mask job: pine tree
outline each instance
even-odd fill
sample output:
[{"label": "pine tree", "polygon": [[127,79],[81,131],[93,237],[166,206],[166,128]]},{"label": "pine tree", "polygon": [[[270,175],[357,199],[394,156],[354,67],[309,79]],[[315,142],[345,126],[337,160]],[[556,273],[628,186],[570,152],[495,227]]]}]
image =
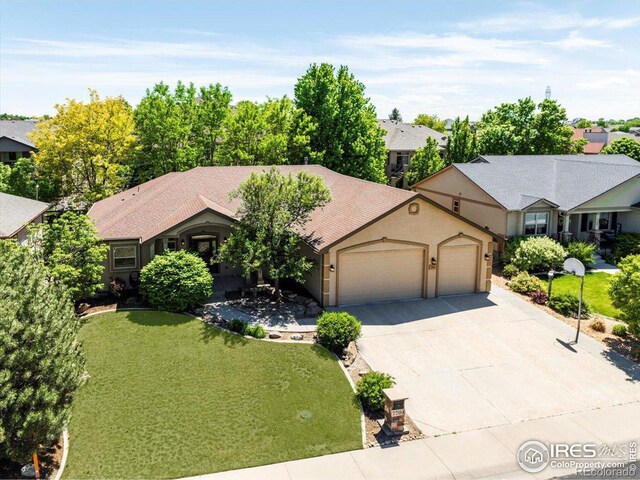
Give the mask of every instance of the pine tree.
[{"label": "pine tree", "polygon": [[61,434],[69,420],[72,400],[84,372],[84,359],[81,347],[76,338],[80,325],[79,319],[75,316],[72,302],[66,290],[50,278],[46,267],[35,261],[29,249],[17,246],[14,242],[0,240],[0,352],[0,457],[24,463],[39,447],[48,448]]}]

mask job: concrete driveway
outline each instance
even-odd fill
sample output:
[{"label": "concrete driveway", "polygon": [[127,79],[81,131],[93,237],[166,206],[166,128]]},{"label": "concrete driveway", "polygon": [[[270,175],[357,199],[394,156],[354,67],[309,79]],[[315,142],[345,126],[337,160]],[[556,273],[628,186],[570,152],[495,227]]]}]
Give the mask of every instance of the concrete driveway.
[{"label": "concrete driveway", "polygon": [[633,364],[617,354],[605,350],[599,343],[583,334],[576,348],[564,347],[560,341],[571,341],[575,335],[574,329],[510,293],[495,287],[491,295],[470,295],[428,300],[357,306],[345,309],[357,316],[363,324],[363,334],[358,344],[363,356],[373,369],[390,373],[409,395],[407,409],[413,421],[429,436],[468,431],[593,410],[627,403],[640,401],[640,372]]}]

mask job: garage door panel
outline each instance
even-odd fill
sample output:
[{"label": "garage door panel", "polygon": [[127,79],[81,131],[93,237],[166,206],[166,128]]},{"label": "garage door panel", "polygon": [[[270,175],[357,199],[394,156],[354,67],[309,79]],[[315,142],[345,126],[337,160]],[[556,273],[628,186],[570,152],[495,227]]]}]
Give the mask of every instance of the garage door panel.
[{"label": "garage door panel", "polygon": [[468,293],[472,293],[476,292],[477,278],[478,245],[458,245],[456,246],[447,246],[441,247],[439,252],[438,279],[438,295],[448,295]]},{"label": "garage door panel", "polygon": [[340,255],[339,268],[338,301],[340,305],[422,297],[424,276],[424,249],[418,248],[410,249],[369,251],[363,252],[348,252]]}]

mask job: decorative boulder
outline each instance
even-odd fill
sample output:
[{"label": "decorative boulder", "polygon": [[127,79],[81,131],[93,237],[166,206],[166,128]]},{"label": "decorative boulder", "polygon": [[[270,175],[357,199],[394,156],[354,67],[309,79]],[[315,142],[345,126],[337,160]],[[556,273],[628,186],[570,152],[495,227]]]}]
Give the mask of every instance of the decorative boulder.
[{"label": "decorative boulder", "polygon": [[350,366],[354,362],[356,358],[358,353],[356,343],[352,341],[348,345],[343,351],[343,362],[346,366]]},{"label": "decorative boulder", "polygon": [[313,306],[312,304],[305,309],[305,315],[310,317],[314,317],[320,315],[322,312],[322,308],[317,305]]}]

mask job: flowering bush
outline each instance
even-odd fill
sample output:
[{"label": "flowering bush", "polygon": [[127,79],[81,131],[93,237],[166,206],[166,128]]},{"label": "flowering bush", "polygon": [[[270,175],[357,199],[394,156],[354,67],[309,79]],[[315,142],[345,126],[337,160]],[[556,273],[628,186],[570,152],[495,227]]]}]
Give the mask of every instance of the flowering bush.
[{"label": "flowering bush", "polygon": [[546,271],[553,268],[556,269],[561,267],[566,256],[566,251],[558,242],[548,237],[530,237],[520,242],[516,249],[511,261],[520,271],[535,272]]}]

